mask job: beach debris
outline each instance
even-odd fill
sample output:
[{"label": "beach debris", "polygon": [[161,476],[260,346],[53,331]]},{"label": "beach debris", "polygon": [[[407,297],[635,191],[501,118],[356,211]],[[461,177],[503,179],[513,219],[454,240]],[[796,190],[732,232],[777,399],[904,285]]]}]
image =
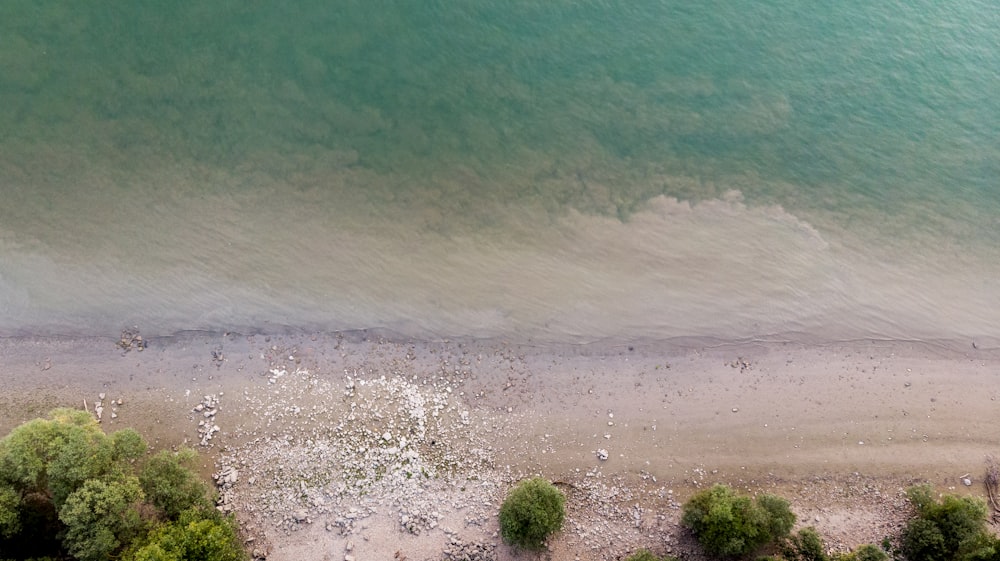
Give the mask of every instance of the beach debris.
[{"label": "beach debris", "polygon": [[120,339],[117,345],[126,353],[133,349],[137,349],[138,351],[142,351],[146,348],[147,344],[139,332],[137,327],[133,327],[131,330],[127,329],[122,330]]},{"label": "beach debris", "polygon": [[597,456],[600,461],[606,461],[609,457],[609,452],[605,449],[598,449],[596,452]]}]

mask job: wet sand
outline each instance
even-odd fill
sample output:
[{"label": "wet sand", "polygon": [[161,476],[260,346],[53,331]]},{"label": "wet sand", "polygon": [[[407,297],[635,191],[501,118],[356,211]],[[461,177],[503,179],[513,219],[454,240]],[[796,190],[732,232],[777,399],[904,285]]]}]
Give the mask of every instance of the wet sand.
[{"label": "wet sand", "polygon": [[[107,430],[135,426],[155,447],[194,446],[203,454],[205,474],[238,468],[239,478],[222,489],[228,506],[244,521],[251,547],[273,559],[390,559],[398,553],[411,559],[438,559],[449,542],[495,544],[497,559],[514,555],[496,536],[495,512],[507,488],[522,477],[541,473],[567,492],[569,514],[565,530],[551,541],[549,559],[614,559],[643,545],[657,552],[691,553],[690,539],[678,527],[679,503],[703,486],[722,481],[751,492],[778,492],[789,498],[802,523],[815,525],[834,548],[882,540],[908,512],[900,491],[914,482],[928,481],[945,491],[980,494],[985,456],[999,452],[994,431],[998,410],[1000,349],[870,341],[807,346],[789,343],[725,344],[706,342],[538,346],[476,341],[425,342],[393,341],[365,333],[266,335],[192,333],[150,340],[146,350],[120,348],[117,338],[11,338],[0,340],[0,429],[7,430],[56,406],[89,407],[104,393],[102,422]],[[203,447],[197,425],[207,421],[221,430]],[[193,410],[207,395],[219,400],[215,416]],[[968,488],[959,480],[967,474],[974,483]]]}]

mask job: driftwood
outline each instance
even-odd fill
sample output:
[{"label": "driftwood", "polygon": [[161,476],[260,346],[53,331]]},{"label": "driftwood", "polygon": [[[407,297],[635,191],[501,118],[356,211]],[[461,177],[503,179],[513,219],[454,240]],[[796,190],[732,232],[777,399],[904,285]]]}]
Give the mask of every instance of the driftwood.
[{"label": "driftwood", "polygon": [[986,489],[989,502],[992,508],[992,513],[991,518],[994,523],[1000,522],[1000,502],[997,501],[1000,499],[1000,467],[995,457],[991,456],[987,456],[986,461],[987,467],[984,482]]}]

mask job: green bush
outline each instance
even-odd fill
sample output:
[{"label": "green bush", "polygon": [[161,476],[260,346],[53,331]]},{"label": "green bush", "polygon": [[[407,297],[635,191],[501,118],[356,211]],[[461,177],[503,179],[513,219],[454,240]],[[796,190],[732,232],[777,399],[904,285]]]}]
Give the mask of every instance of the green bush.
[{"label": "green bush", "polygon": [[21,532],[21,525],[19,513],[20,503],[20,494],[11,486],[0,484],[0,538],[8,539]]},{"label": "green bush", "polygon": [[739,496],[726,485],[716,485],[693,496],[683,507],[682,524],[693,532],[703,548],[710,554],[733,557],[746,555],[769,543],[785,537],[794,523],[795,517],[785,500],[777,496],[764,495],[754,500],[745,496]]},{"label": "green bush", "polygon": [[233,521],[218,514],[216,510],[205,510],[194,508],[183,512],[176,521],[162,526],[150,534],[144,544],[125,557],[130,561],[185,561],[189,560],[208,561],[243,561],[247,557],[239,542]]},{"label": "green bush", "polygon": [[658,557],[648,550],[644,549],[640,549],[630,556],[625,559],[625,561],[677,561],[677,557],[669,556]]},{"label": "green bush", "polygon": [[174,453],[164,450],[154,455],[147,461],[139,475],[139,481],[148,500],[168,519],[175,519],[183,512],[193,507],[211,508],[208,489],[189,467],[194,465],[196,453],[189,449],[182,449],[179,453]]},{"label": "green bush", "polygon": [[142,533],[143,524],[137,507],[144,497],[137,478],[131,476],[108,480],[96,479],[88,480],[70,495],[59,512],[59,518],[66,526],[63,544],[69,553],[82,561],[100,561],[110,558]]},{"label": "green bush", "polygon": [[812,527],[807,527],[799,530],[796,534],[790,535],[782,545],[782,555],[786,561],[829,561],[829,557],[826,553],[826,546],[818,532]]},{"label": "green bush", "polygon": [[986,524],[987,510],[984,502],[979,498],[945,495],[940,501],[934,500],[930,486],[924,485],[908,489],[908,497],[917,509],[917,517],[909,522],[903,532],[901,550],[908,561],[945,561],[987,559],[996,553],[996,540],[988,531]]},{"label": "green bush", "polygon": [[0,442],[0,483],[6,483],[24,493],[36,492],[50,496],[56,508],[60,508],[70,494],[87,480],[100,477],[122,468],[125,462],[145,452],[145,444],[133,430],[115,439],[108,437],[93,418],[86,412],[68,409],[56,409],[50,413],[49,418],[30,421],[16,428]]},{"label": "green bush", "polygon": [[839,561],[888,561],[890,557],[883,549],[873,544],[866,544],[856,547],[851,553],[835,558]]},{"label": "green bush", "polygon": [[549,482],[540,477],[523,481],[511,490],[502,505],[499,514],[501,535],[507,543],[526,549],[541,549],[547,537],[561,528],[565,514],[565,496]]},{"label": "green bush", "polygon": [[[144,462],[137,462],[146,452],[146,444],[136,431],[126,429],[107,435],[87,412],[57,408],[46,419],[36,419],[19,426],[0,441],[0,552],[0,559],[28,560],[45,558],[96,561],[111,559],[129,561],[141,553],[144,560],[175,560],[238,561],[247,558],[236,537],[234,523],[216,512],[207,487],[187,466],[194,463],[195,453],[187,449],[178,454],[160,452]],[[136,475],[138,464],[144,468]]]}]

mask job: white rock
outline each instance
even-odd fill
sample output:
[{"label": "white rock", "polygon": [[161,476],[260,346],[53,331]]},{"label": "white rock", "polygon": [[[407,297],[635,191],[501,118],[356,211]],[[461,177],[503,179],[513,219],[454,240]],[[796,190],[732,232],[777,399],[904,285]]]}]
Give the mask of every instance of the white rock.
[{"label": "white rock", "polygon": [[606,461],[608,459],[609,455],[608,451],[605,449],[598,449],[596,452],[598,459],[602,461]]}]

